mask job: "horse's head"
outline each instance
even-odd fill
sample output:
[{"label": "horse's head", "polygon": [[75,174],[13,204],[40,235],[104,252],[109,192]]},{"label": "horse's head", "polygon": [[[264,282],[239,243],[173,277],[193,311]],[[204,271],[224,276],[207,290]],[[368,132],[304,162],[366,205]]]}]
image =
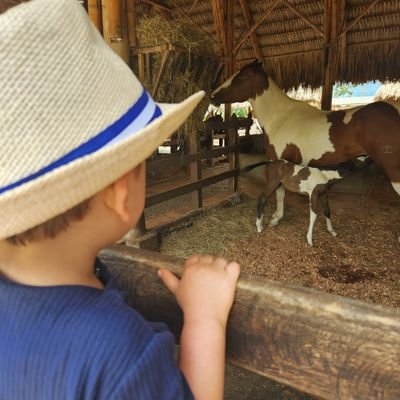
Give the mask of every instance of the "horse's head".
[{"label": "horse's head", "polygon": [[268,77],[264,71],[261,62],[256,60],[251,63],[244,66],[213,92],[210,97],[213,104],[219,105],[225,103],[242,102],[261,94],[264,90],[268,88]]}]

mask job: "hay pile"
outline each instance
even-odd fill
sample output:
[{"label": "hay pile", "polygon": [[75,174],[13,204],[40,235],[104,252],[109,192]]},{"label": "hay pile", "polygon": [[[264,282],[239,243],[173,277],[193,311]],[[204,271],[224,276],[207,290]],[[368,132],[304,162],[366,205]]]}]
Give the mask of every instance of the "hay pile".
[{"label": "hay pile", "polygon": [[[198,90],[205,90],[208,94],[215,78],[215,74],[219,60],[212,55],[215,54],[215,44],[210,37],[185,20],[179,19],[167,20],[154,13],[142,17],[138,22],[137,33],[140,47],[150,47],[165,44],[169,44],[178,49],[170,53],[161,84],[155,97],[156,101],[170,103],[180,102]],[[182,135],[199,128],[210,100],[206,97],[178,133]],[[153,81],[160,67],[162,53],[152,53],[150,60]],[[144,86],[151,91],[153,82],[144,81]]]}]

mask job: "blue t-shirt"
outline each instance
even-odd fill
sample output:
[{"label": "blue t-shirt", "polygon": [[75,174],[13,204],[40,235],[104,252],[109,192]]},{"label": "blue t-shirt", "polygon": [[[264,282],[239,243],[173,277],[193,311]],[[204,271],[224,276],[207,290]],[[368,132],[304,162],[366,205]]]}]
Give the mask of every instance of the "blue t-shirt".
[{"label": "blue t-shirt", "polygon": [[104,266],[100,265],[101,279],[105,285],[104,289],[73,285],[38,287],[18,284],[0,277],[0,400],[50,400],[105,399],[109,400],[130,399],[194,399],[174,359],[174,337],[163,324],[149,324],[134,310],[127,305],[114,280]]}]

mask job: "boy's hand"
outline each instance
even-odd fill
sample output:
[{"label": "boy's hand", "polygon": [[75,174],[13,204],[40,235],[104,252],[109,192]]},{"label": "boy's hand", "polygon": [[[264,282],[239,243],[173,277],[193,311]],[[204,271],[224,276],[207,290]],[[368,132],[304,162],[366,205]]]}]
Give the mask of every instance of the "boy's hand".
[{"label": "boy's hand", "polygon": [[168,270],[164,269],[159,270],[159,275],[164,284],[175,296],[184,314],[185,322],[202,323],[206,321],[217,321],[224,326],[227,321],[228,314],[233,302],[236,283],[239,276],[240,270],[239,264],[235,262],[229,262],[223,258],[206,255],[196,255],[187,259],[184,265],[184,272],[181,280]]}]

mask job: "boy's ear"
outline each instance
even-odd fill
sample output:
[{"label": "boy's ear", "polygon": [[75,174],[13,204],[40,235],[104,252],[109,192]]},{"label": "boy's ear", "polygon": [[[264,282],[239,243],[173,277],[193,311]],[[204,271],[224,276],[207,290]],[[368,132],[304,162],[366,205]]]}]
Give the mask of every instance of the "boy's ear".
[{"label": "boy's ear", "polygon": [[122,221],[127,222],[131,219],[130,211],[128,202],[129,192],[129,173],[127,173],[110,185],[105,189],[104,197],[104,201],[107,207],[114,211],[121,219]]}]

